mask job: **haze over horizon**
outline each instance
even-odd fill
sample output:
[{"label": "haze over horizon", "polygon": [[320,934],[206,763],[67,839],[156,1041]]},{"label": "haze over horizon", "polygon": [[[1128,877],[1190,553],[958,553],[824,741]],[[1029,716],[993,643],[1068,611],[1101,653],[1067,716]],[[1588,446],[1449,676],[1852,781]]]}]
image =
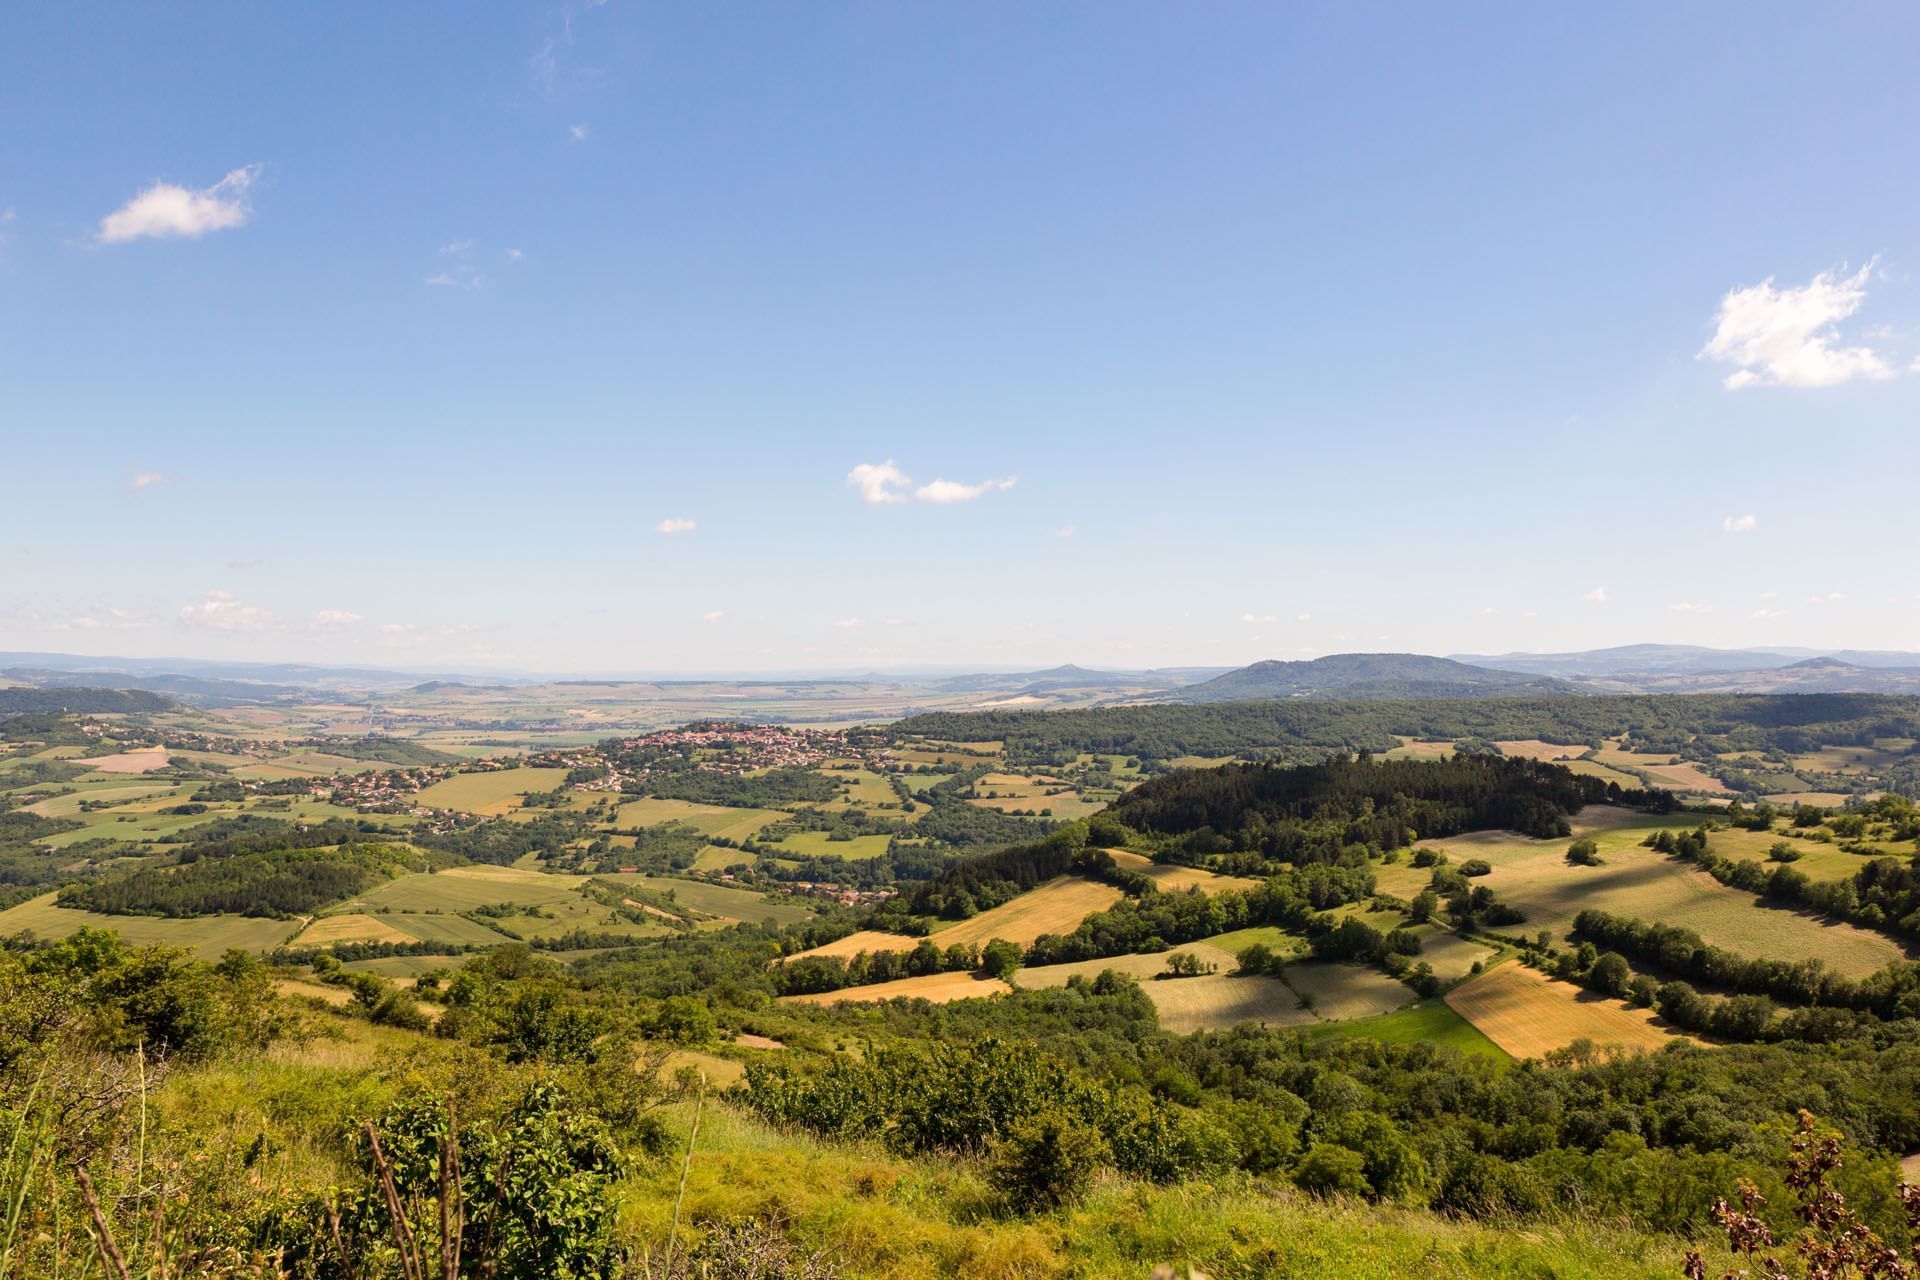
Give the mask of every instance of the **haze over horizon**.
[{"label": "haze over horizon", "polygon": [[453,10],[302,11],[215,3],[184,14],[110,3],[84,24],[53,8],[11,16],[1,50],[0,303],[0,447],[9,511],[0,539],[0,650],[522,672],[1224,666],[1352,651],[1563,652],[1654,640],[1725,647],[1920,650],[1920,585],[1905,524],[1920,463],[1920,170],[1899,160],[1899,122],[1920,116],[1912,7],[1838,9],[1814,25],[1764,10],[1489,11],[1473,25],[1441,12],[1247,7],[1192,14],[1143,6],[665,10],[590,1]]}]

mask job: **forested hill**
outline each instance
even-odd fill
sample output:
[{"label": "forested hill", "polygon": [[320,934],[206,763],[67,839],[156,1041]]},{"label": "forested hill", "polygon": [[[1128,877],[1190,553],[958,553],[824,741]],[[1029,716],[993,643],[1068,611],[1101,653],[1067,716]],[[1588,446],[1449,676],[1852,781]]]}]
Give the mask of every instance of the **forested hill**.
[{"label": "forested hill", "polygon": [[16,687],[0,689],[0,716],[23,714],[80,714],[147,713],[163,711],[174,705],[170,699],[155,693],[139,690],[87,688],[49,688]]},{"label": "forested hill", "polygon": [[1718,750],[1813,750],[1824,744],[1870,743],[1877,738],[1920,738],[1920,698],[1849,694],[1826,695],[1658,695],[1351,702],[1309,700],[1228,702],[1189,706],[1156,705],[1036,712],[933,713],[910,717],[891,726],[896,736],[961,742],[1004,741],[1008,759],[1020,763],[1063,762],[1082,752],[1114,753],[1167,762],[1179,757],[1269,753],[1280,759],[1313,760],[1331,751],[1387,751],[1398,745],[1397,735],[1429,740],[1541,738],[1552,742],[1593,744],[1627,733],[1650,749],[1677,750],[1699,737]]},{"label": "forested hill", "polygon": [[1568,834],[1568,817],[1587,804],[1611,801],[1670,808],[1673,799],[1664,793],[1626,792],[1599,779],[1575,774],[1562,766],[1492,756],[1462,755],[1437,762],[1385,761],[1344,757],[1309,766],[1243,764],[1179,772],[1144,783],[1115,802],[1107,813],[1136,830],[1179,836],[1211,830],[1237,847],[1284,855],[1304,831],[1338,826],[1341,843],[1390,849],[1422,837],[1443,837],[1476,830],[1509,829],[1540,837]]},{"label": "forested hill", "polygon": [[1357,653],[1332,655],[1307,661],[1263,661],[1163,695],[1164,702],[1199,703],[1279,698],[1309,698],[1355,700],[1500,697],[1532,694],[1545,695],[1581,693],[1581,687],[1548,676],[1491,669],[1426,655],[1397,653]]}]

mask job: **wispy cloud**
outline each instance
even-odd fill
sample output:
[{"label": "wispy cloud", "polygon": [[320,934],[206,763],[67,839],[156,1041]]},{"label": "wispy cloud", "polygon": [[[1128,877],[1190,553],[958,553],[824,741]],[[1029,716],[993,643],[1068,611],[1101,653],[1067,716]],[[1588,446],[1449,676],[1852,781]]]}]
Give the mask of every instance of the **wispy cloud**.
[{"label": "wispy cloud", "polygon": [[248,197],[262,167],[257,164],[233,170],[209,188],[193,189],[165,182],[155,182],[101,220],[97,238],[103,243],[122,243],[142,238],[198,238],[212,231],[244,226],[252,212]]},{"label": "wispy cloud", "polygon": [[1278,617],[1272,614],[1258,615],[1248,612],[1241,615],[1240,622],[1249,625],[1259,625],[1275,623],[1279,621]]},{"label": "wispy cloud", "polygon": [[1723,531],[1729,534],[1735,534],[1751,532],[1757,527],[1757,516],[1752,513],[1739,516],[1728,516],[1723,519],[1722,525]]},{"label": "wispy cloud", "polygon": [[438,251],[442,269],[424,279],[424,283],[430,286],[475,290],[485,284],[486,278],[473,261],[479,242],[473,239],[451,241]]},{"label": "wispy cloud", "polygon": [[727,616],[724,610],[710,610],[701,615],[701,622],[711,625],[721,623]]},{"label": "wispy cloud", "polygon": [[991,492],[1011,489],[1017,482],[1017,477],[1010,476],[1003,479],[986,481],[976,484],[968,484],[941,479],[937,479],[917,489],[914,495],[918,501],[940,504],[948,504],[973,501]]},{"label": "wispy cloud", "polygon": [[671,535],[694,531],[697,527],[697,522],[693,519],[682,517],[671,517],[660,520],[655,526],[655,531],[660,534]]},{"label": "wispy cloud", "polygon": [[170,483],[170,477],[158,472],[138,472],[129,480],[128,489],[138,491],[160,485]]},{"label": "wispy cloud", "polygon": [[568,138],[575,143],[585,142],[590,136],[590,127],[583,123],[576,123],[568,127]]},{"label": "wispy cloud", "polygon": [[1598,586],[1585,594],[1583,598],[1588,601],[1596,603],[1606,603],[1610,600],[1607,590],[1604,586]]},{"label": "wispy cloud", "polygon": [[1667,605],[1670,611],[1681,613],[1693,613],[1700,614],[1712,612],[1713,608],[1712,604],[1690,601],[1681,601]]},{"label": "wispy cloud", "polygon": [[1863,345],[1842,345],[1837,323],[1854,315],[1866,300],[1866,283],[1875,263],[1871,261],[1852,276],[1843,278],[1831,271],[1818,274],[1807,285],[1778,289],[1771,277],[1756,285],[1733,289],[1724,296],[1715,317],[1716,331],[1697,357],[1737,366],[1723,381],[1729,390],[1763,386],[1810,388],[1836,385],[1858,378],[1886,378],[1894,375],[1880,354]]},{"label": "wispy cloud", "polygon": [[1070,539],[1076,536],[1078,531],[1077,524],[1069,522],[1056,530],[1054,536],[1059,539]]},{"label": "wispy cloud", "polygon": [[846,476],[846,484],[857,489],[863,501],[873,504],[888,504],[901,503],[907,500],[905,491],[912,483],[891,458],[879,464],[864,463],[855,466]]},{"label": "wispy cloud", "polygon": [[839,619],[833,624],[837,629],[855,629],[865,626],[864,619],[855,616]]},{"label": "wispy cloud", "polygon": [[272,612],[264,608],[243,603],[225,590],[210,590],[200,602],[184,606],[179,613],[180,622],[192,627],[221,632],[261,632],[281,629],[281,624]]}]

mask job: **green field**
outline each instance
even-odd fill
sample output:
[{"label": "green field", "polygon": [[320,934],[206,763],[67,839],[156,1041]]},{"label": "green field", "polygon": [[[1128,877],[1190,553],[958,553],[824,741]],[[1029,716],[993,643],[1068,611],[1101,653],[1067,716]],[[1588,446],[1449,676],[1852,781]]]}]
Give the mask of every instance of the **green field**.
[{"label": "green field", "polygon": [[1427,1043],[1454,1049],[1470,1055],[1502,1061],[1511,1060],[1505,1052],[1440,999],[1422,1001],[1394,1012],[1373,1017],[1321,1024],[1310,1028],[1306,1034],[1317,1037],[1332,1036],[1363,1038],[1394,1044]]},{"label": "green field", "polygon": [[420,791],[416,798],[420,805],[488,816],[500,816],[520,807],[519,799],[524,793],[550,791],[563,784],[567,771],[563,769],[517,767],[507,769],[454,775]]},{"label": "green field", "polygon": [[751,890],[693,880],[640,874],[621,874],[596,877],[602,880],[641,887],[672,896],[674,900],[704,914],[750,923],[771,919],[782,925],[812,918],[817,912],[803,899],[790,897],[771,898]]},{"label": "green field", "polygon": [[808,831],[790,835],[775,843],[765,846],[779,853],[796,857],[815,856],[835,856],[849,860],[867,860],[887,853],[893,837],[886,835],[868,835],[840,841],[830,840],[828,832]]},{"label": "green field", "polygon": [[343,910],[419,912],[436,911],[456,913],[498,903],[538,905],[576,899],[578,886],[586,882],[584,877],[524,871],[508,867],[466,866],[430,873],[407,874],[391,880],[341,906]]},{"label": "green field", "polygon": [[37,938],[51,939],[65,936],[82,928],[115,930],[124,940],[137,945],[156,944],[185,948],[205,959],[217,959],[229,949],[268,951],[291,937],[299,922],[232,915],[222,915],[176,919],[156,916],[110,915],[58,907],[50,892],[0,912],[0,937],[30,930]]},{"label": "green field", "polygon": [[769,823],[787,816],[782,811],[702,804],[680,800],[650,797],[621,804],[612,825],[622,829],[645,828],[676,822],[689,826],[706,836],[745,841]]}]

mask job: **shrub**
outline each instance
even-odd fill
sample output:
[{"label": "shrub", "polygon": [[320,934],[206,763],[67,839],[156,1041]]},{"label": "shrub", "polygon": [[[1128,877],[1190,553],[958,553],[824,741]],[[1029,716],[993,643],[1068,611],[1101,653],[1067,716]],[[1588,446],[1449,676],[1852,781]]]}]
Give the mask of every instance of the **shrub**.
[{"label": "shrub", "polygon": [[1592,838],[1582,838],[1573,842],[1567,851],[1566,858],[1569,863],[1577,865],[1597,866],[1602,864],[1597,844]]},{"label": "shrub", "polygon": [[1079,1202],[1085,1195],[1102,1164],[1109,1158],[1109,1148],[1100,1134],[1056,1109],[1045,1110],[1014,1126],[996,1145],[990,1167],[990,1181],[1018,1212],[1045,1211]]},{"label": "shrub", "polygon": [[1483,859],[1468,859],[1460,864],[1458,869],[1462,875],[1469,877],[1484,876],[1490,874],[1493,869],[1491,863]]}]

